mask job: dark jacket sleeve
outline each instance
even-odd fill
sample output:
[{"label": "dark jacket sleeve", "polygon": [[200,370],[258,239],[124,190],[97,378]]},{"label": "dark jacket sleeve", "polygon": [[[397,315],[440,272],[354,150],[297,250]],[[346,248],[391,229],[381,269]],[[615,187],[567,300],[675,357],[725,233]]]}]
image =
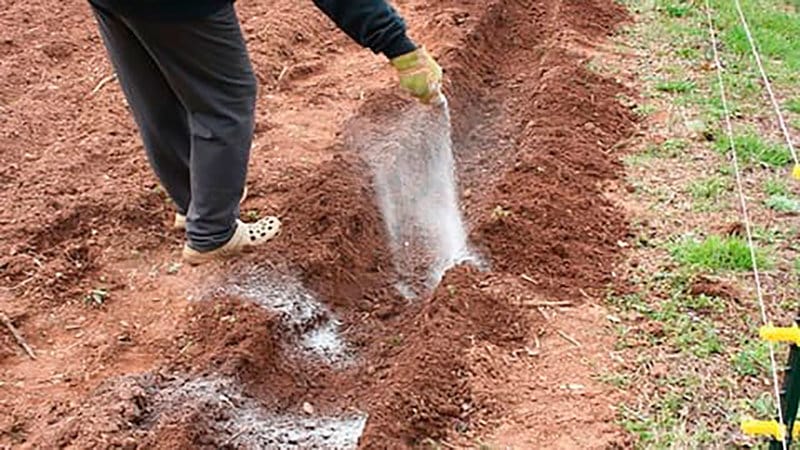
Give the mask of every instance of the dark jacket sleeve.
[{"label": "dark jacket sleeve", "polygon": [[313,0],[317,7],[333,20],[340,29],[362,46],[369,48],[376,53],[382,53],[389,58],[393,58],[417,49],[415,45],[407,36],[405,23],[396,11],[384,0]]}]

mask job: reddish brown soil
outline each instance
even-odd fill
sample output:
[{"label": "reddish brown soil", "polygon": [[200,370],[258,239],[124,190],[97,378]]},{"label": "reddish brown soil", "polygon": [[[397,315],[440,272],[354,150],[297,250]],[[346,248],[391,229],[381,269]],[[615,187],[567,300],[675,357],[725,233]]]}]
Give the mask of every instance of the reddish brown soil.
[{"label": "reddish brown soil", "polygon": [[723,280],[714,279],[709,277],[701,276],[692,281],[689,291],[690,294],[694,296],[704,295],[712,297],[717,297],[725,300],[738,301],[742,300],[742,294],[739,289]]},{"label": "reddish brown soil", "polygon": [[[248,399],[271,413],[304,414],[304,402],[322,414],[369,413],[361,448],[410,448],[428,439],[493,435],[500,429],[525,449],[531,442],[551,448],[601,447],[625,444],[609,418],[609,400],[598,390],[583,412],[562,412],[576,400],[559,398],[557,388],[531,395],[537,407],[525,403],[516,388],[538,370],[558,386],[584,369],[573,358],[554,355],[523,371],[504,371],[503,358],[528,352],[539,338],[552,336],[518,300],[526,298],[567,299],[577,307],[606,286],[626,231],[624,214],[604,197],[602,187],[620,174],[614,146],[632,131],[632,114],[615,99],[623,87],[584,69],[582,56],[567,49],[602,40],[626,15],[612,0],[396,2],[417,38],[431,49],[446,69],[464,208],[473,241],[491,263],[491,274],[461,267],[449,272],[433,295],[410,302],[395,294],[391,259],[365,164],[342,136],[358,135],[359,117],[382,117],[386,127],[409,103],[396,97],[391,73],[382,59],[356,47],[311,6],[291,1],[242,2],[239,10],[262,88],[246,211],[280,212],[287,231],[269,248],[228,264],[193,269],[174,265],[181,238],[166,227],[171,211],[150,171],[117,84],[99,82],[111,73],[86,5],[50,0],[0,3],[0,159],[2,308],[38,352],[38,360],[29,361],[3,329],[0,336],[0,447],[199,448],[239,447],[236,431],[219,407],[166,408],[163,398],[182,380],[221,377],[233,380]],[[296,276],[341,320],[341,332],[357,356],[353,365],[338,367],[298,357],[287,344],[288,334],[279,317],[235,294],[209,300],[201,292],[255,266]],[[581,415],[582,441],[567,440],[563,424],[574,419]],[[83,296],[96,287],[110,292],[101,306],[86,304]],[[566,329],[577,324],[589,333],[597,323],[571,322],[563,317],[549,325]],[[603,354],[603,339],[594,339],[591,352]],[[550,401],[559,422],[546,422]]]}]

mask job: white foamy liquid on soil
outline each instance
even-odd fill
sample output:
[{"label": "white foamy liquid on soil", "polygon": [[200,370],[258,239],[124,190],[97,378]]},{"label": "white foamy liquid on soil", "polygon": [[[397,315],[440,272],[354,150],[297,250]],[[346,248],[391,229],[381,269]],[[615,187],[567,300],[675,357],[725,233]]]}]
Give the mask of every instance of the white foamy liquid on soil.
[{"label": "white foamy liquid on soil", "polygon": [[349,413],[338,416],[323,416],[286,413],[270,413],[254,400],[243,395],[233,381],[219,378],[200,378],[202,379],[175,380],[173,385],[164,388],[160,391],[161,403],[153,406],[163,412],[176,412],[182,409],[193,409],[196,405],[207,411],[227,411],[224,415],[214,413],[216,432],[225,432],[229,436],[219,439],[236,448],[290,450],[313,449],[348,450],[357,448],[358,442],[363,433],[367,418],[366,414],[358,413]]},{"label": "white foamy liquid on soil", "polygon": [[241,297],[277,314],[281,322],[281,326],[294,337],[295,343],[303,353],[329,363],[348,363],[351,359],[351,353],[339,334],[340,322],[330,310],[296,279],[265,268],[255,267],[246,272],[235,276],[218,289],[218,292]]},{"label": "white foamy liquid on soil", "polygon": [[[450,116],[447,101],[443,98],[442,105],[420,106],[407,109],[397,116],[397,122],[388,127],[377,128],[360,145],[373,170],[378,202],[388,233],[396,267],[401,277],[398,288],[405,297],[414,297],[414,287],[424,278],[423,284],[428,289],[434,289],[448,269],[462,262],[480,263],[468,246],[467,236],[459,204],[452,146]],[[420,268],[420,260],[426,267]]]}]

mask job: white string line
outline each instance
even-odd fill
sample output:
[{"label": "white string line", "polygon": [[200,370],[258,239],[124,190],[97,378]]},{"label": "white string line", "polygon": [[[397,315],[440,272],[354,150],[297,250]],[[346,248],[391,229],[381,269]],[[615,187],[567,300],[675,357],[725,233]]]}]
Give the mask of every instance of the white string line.
[{"label": "white string line", "polygon": [[758,51],[756,43],[751,33],[749,25],[741,6],[740,0],[734,0],[740,20],[742,24],[753,55],[755,59],[773,107],[778,119],[779,125],[789,148],[795,165],[800,164],[792,139],[779,105],[774,94],[772,87],[763,65],[762,60]]},{"label": "white string line", "polygon": [[[730,145],[739,201],[745,228],[755,282],[757,296],[763,325],[769,325],[764,300],[760,274],[753,241],[751,224],[746,202],[732,126],[723,77],[723,71],[717,47],[717,39],[712,17],[710,4],[709,0],[705,0],[706,12],[714,57],[720,94],[724,115],[728,139]],[[768,342],[773,385],[779,424],[783,427],[784,421],[780,399],[780,386],[774,349],[772,342]],[[783,449],[787,450],[786,440],[782,440]]]}]

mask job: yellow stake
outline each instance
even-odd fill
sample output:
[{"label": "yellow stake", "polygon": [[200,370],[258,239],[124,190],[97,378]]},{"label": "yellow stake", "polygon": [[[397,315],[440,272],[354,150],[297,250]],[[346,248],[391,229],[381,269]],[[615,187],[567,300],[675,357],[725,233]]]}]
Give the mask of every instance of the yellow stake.
[{"label": "yellow stake", "polygon": [[787,327],[777,327],[770,325],[760,327],[759,334],[762,339],[772,342],[786,342],[800,345],[800,330],[797,326]]},{"label": "yellow stake", "polygon": [[792,171],[793,176],[796,180],[800,180],[800,164],[796,164],[794,167],[793,172]]},{"label": "yellow stake", "polygon": [[777,423],[777,421],[745,420],[741,424],[741,428],[742,432],[750,436],[769,436],[777,440],[781,441],[785,439],[785,428]]},{"label": "yellow stake", "polygon": [[[768,436],[778,440],[784,439],[784,433],[785,427],[780,426],[775,420],[767,421],[748,419],[742,421],[741,426],[742,432],[750,436]],[[794,439],[800,438],[800,423],[794,423],[792,435]]]}]

